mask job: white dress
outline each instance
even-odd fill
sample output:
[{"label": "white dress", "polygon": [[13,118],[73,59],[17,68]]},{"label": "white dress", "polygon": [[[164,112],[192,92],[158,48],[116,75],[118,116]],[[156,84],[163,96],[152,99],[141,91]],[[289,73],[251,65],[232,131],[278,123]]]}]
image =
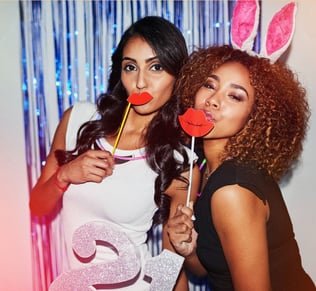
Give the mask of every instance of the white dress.
[{"label": "white dress", "polygon": [[[73,250],[72,241],[74,233],[78,228],[88,223],[96,226],[105,225],[109,227],[114,227],[115,231],[127,235],[135,247],[141,266],[151,257],[146,244],[147,234],[152,224],[152,219],[157,207],[154,201],[154,182],[157,175],[146,163],[145,154],[145,148],[134,150],[124,150],[116,149],[115,156],[131,156],[137,158],[120,164],[116,164],[112,175],[106,178],[100,183],[94,183],[90,182],[78,185],[71,184],[63,196],[61,218],[63,226],[67,256],[65,262],[70,270],[84,269],[93,264],[102,264],[106,265],[116,260],[119,254],[105,244],[101,232],[107,235],[107,230],[99,230],[101,245],[97,244],[95,253],[88,261],[78,257]],[[95,105],[87,102],[79,102],[74,105],[69,121],[66,136],[66,150],[74,149],[76,142],[76,135],[80,126],[86,121],[98,118]],[[149,290],[149,284],[143,280],[143,267],[136,282],[129,286],[121,284],[121,288],[105,289],[108,290]],[[112,146],[104,139],[100,139],[101,146],[111,152]],[[108,278],[100,276],[100,284],[108,283]],[[89,235],[85,232],[79,240],[84,241]],[[75,274],[76,280],[81,280],[82,276],[81,272],[79,277]]]}]

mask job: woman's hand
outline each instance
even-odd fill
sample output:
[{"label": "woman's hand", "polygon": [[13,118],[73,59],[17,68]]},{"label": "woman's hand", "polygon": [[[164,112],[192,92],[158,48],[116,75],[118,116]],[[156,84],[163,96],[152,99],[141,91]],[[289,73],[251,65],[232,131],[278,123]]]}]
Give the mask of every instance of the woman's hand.
[{"label": "woman's hand", "polygon": [[191,208],[184,206],[180,204],[177,208],[175,215],[168,220],[167,227],[167,232],[169,236],[170,241],[177,252],[184,257],[187,257],[195,253],[197,234],[194,228],[194,224],[192,220],[193,215],[193,211]]},{"label": "woman's hand", "polygon": [[99,150],[89,150],[82,154],[72,161],[59,168],[57,180],[62,183],[81,184],[87,182],[93,182],[100,183],[106,177],[112,175],[114,167],[114,159],[112,155],[109,151]]},{"label": "woman's hand", "polygon": [[56,130],[50,151],[46,159],[46,163],[36,184],[31,191],[30,200],[30,209],[33,215],[42,216],[51,213],[59,203],[65,191],[64,191],[70,183],[75,184],[81,184],[87,182],[94,182],[99,183],[106,177],[113,173],[114,159],[110,152],[101,150],[90,150],[82,154],[72,161],[58,168],[57,161],[55,155],[55,150],[65,150],[66,146],[66,133],[71,112],[71,107],[64,113],[63,117]]}]

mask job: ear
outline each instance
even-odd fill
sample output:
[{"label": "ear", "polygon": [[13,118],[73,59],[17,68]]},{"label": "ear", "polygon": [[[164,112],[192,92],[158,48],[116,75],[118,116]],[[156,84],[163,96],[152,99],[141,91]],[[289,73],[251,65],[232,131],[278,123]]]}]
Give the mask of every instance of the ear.
[{"label": "ear", "polygon": [[254,40],[257,34],[258,25],[259,21],[259,5],[257,0],[237,0],[234,9],[231,22],[231,41],[233,47],[251,53],[253,48]]},{"label": "ear", "polygon": [[291,2],[286,5],[279,11],[275,14],[270,22],[268,27],[265,41],[262,41],[264,45],[261,50],[261,55],[270,59],[273,64],[289,46],[293,36],[295,24],[295,17],[297,6],[295,2]]}]

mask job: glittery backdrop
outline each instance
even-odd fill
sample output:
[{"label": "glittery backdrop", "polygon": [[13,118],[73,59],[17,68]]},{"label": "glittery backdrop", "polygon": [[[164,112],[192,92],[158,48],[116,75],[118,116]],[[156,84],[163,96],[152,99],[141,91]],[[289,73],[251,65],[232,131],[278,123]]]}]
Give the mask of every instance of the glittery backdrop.
[{"label": "glittery backdrop", "polygon": [[[109,72],[111,55],[117,44],[123,31],[134,21],[146,15],[159,15],[173,22],[182,32],[186,40],[190,52],[194,46],[203,46],[229,43],[229,21],[231,17],[234,1],[222,0],[179,0],[175,1],[161,0],[88,1],[62,0],[25,1],[21,0],[20,5],[22,47],[21,51],[23,104],[24,111],[26,151],[29,189],[33,186],[39,176],[51,143],[54,132],[64,110],[76,102],[82,100],[87,100],[95,102],[98,95],[106,89]],[[49,217],[41,218],[31,217],[31,224],[34,291],[46,291],[50,283],[62,270],[60,263],[62,238],[58,214],[53,214]],[[157,255],[161,249],[160,239],[161,228],[152,231],[149,244],[153,255]],[[204,280],[192,278],[190,285],[190,290],[210,290]],[[256,44],[256,48],[260,46],[258,37]]]}]

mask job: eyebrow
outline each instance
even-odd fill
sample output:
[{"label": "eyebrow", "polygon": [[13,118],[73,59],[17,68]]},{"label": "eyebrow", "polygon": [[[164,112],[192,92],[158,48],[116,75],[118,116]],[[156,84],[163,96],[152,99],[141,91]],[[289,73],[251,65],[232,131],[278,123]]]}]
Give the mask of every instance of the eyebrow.
[{"label": "eyebrow", "polygon": [[236,84],[234,84],[230,85],[234,88],[239,89],[243,91],[244,91],[248,98],[249,98],[249,96],[248,92],[245,88],[241,86]]},{"label": "eyebrow", "polygon": [[[248,98],[249,98],[249,96],[248,92],[244,87],[237,84],[231,84],[231,88],[232,87],[236,89],[239,89],[243,91],[244,91]],[[213,74],[208,77],[215,79],[216,81],[220,81],[219,77],[217,75],[213,75]]]},{"label": "eyebrow", "polygon": [[[160,60],[159,59],[158,56],[154,56],[154,57],[149,58],[144,61],[147,63],[148,63],[156,59]],[[124,57],[123,56],[122,61],[126,60],[128,61],[132,61],[136,63],[138,62],[134,59],[129,57]]]}]

